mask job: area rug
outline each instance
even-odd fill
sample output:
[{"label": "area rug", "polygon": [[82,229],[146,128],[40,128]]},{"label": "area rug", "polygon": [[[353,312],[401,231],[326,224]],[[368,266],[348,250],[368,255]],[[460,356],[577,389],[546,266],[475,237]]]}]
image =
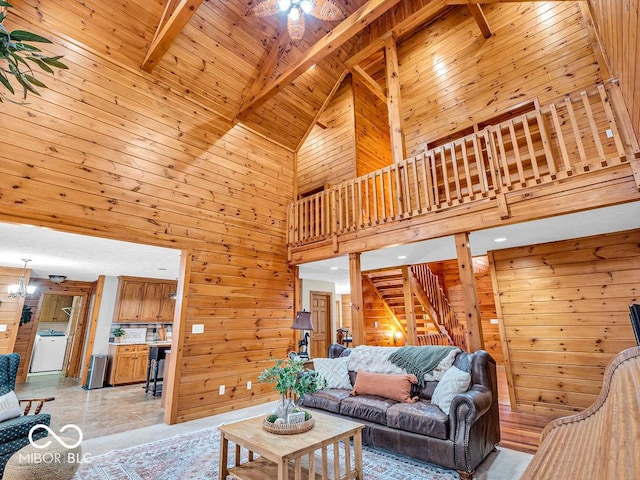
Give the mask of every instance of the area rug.
[{"label": "area rug", "polygon": [[[87,458],[87,462],[82,464],[73,480],[205,480],[218,479],[219,439],[220,435],[215,427],[179,435],[170,438],[125,449],[112,451],[106,454]],[[457,472],[369,447],[363,447],[363,477],[368,480],[458,480],[459,476]]]}]

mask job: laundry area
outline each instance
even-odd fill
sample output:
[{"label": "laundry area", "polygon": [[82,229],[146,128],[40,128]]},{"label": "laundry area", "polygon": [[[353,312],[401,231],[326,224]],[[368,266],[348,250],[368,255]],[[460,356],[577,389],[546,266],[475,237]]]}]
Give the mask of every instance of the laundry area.
[{"label": "laundry area", "polygon": [[38,329],[35,337],[31,359],[29,373],[57,373],[62,371],[66,357],[69,337],[69,329],[74,310],[77,306],[77,297],[69,295],[45,294],[42,300]]}]

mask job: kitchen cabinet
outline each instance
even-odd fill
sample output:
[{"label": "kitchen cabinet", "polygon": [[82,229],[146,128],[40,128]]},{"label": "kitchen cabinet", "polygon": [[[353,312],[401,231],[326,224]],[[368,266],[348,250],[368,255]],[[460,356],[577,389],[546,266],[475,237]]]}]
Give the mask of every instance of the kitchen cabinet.
[{"label": "kitchen cabinet", "polygon": [[124,323],[173,323],[175,299],[168,296],[176,293],[177,287],[177,281],[141,278],[137,277],[120,277],[118,293],[116,304],[116,315],[114,321]]},{"label": "kitchen cabinet", "polygon": [[128,344],[124,345],[109,345],[109,359],[110,365],[108,381],[109,385],[118,385],[122,384],[142,382],[146,381],[146,373],[148,362],[148,358],[149,346],[145,344]]},{"label": "kitchen cabinet", "polygon": [[73,295],[67,295],[45,294],[40,309],[39,322],[68,322],[70,318],[69,314],[65,313],[62,309],[71,307],[73,302]]}]

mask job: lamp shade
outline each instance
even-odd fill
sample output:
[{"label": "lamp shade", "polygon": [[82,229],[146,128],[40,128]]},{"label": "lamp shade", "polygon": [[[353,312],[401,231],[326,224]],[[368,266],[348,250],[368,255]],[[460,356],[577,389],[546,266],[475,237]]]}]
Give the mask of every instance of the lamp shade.
[{"label": "lamp shade", "polygon": [[291,327],[292,329],[305,330],[315,330],[313,325],[311,321],[311,313],[304,310],[297,312],[293,325]]}]

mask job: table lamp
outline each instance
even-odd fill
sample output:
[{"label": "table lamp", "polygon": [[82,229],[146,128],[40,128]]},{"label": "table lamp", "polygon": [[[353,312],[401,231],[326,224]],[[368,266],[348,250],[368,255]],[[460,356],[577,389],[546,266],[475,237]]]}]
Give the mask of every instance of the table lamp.
[{"label": "table lamp", "polygon": [[309,359],[309,355],[307,350],[308,344],[309,334],[308,330],[313,331],[315,330],[311,320],[311,313],[304,310],[296,313],[296,316],[293,324],[291,327],[292,329],[301,330],[305,330],[304,336],[298,343],[298,357],[304,359]]}]

